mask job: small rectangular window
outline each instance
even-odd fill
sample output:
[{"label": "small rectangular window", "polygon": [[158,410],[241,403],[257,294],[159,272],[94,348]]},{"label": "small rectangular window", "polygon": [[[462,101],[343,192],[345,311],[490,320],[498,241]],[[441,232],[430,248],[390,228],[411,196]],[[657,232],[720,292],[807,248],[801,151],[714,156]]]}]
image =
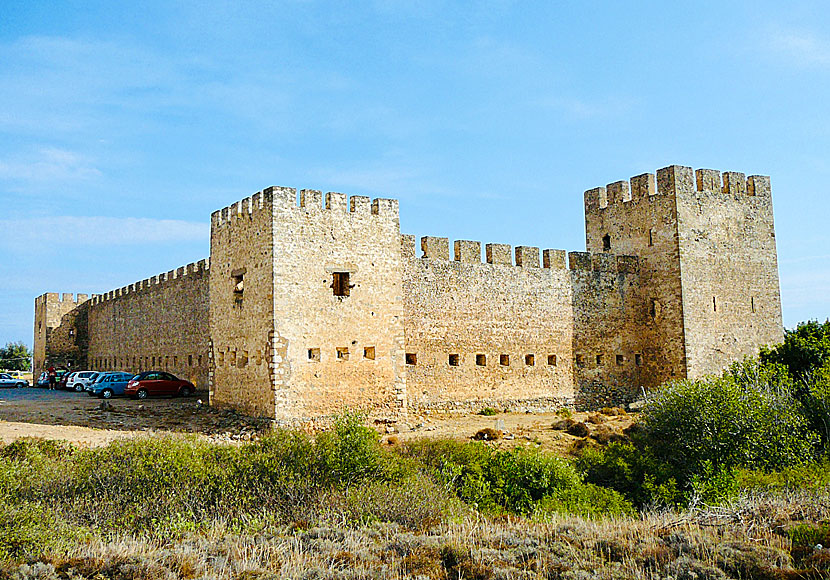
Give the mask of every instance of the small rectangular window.
[{"label": "small rectangular window", "polygon": [[754,297],[751,297],[751,312],[754,313],[756,312],[756,308],[755,304]]},{"label": "small rectangular window", "polygon": [[457,354],[449,354],[448,359],[448,364],[451,366],[459,366],[459,355]]},{"label": "small rectangular window", "polygon": [[191,354],[189,355],[188,356],[188,366],[191,367],[193,366],[193,355]]},{"label": "small rectangular window", "polygon": [[717,303],[716,296],[713,296],[713,301],[712,299],[713,307],[713,311],[716,312],[717,312]]},{"label": "small rectangular window", "polygon": [[584,355],[580,354],[576,354],[576,360],[577,366],[582,367],[586,366],[585,365]]},{"label": "small rectangular window", "polygon": [[501,354],[499,360],[500,366],[509,366],[510,362],[508,354]]},{"label": "small rectangular window", "polygon": [[642,354],[635,354],[635,365],[637,366],[641,366],[642,364]]},{"label": "small rectangular window", "polygon": [[550,366],[556,366],[557,364],[557,356],[554,354],[549,354],[547,358],[547,364]]},{"label": "small rectangular window", "polygon": [[649,229],[648,234],[648,246],[650,246],[650,247],[654,245],[653,238],[653,229]]},{"label": "small rectangular window", "polygon": [[319,362],[321,357],[320,352],[320,348],[309,348],[308,351],[308,360],[310,361]]},{"label": "small rectangular window", "polygon": [[202,362],[202,356],[200,355],[198,355],[197,359],[197,363],[201,368]]},{"label": "small rectangular window", "polygon": [[332,288],[334,296],[343,297],[348,297],[350,294],[350,274],[347,272],[334,272],[333,277]]},{"label": "small rectangular window", "polygon": [[336,355],[338,360],[342,360],[344,361],[349,360],[349,347],[336,347]]},{"label": "small rectangular window", "polygon": [[526,366],[534,366],[535,364],[535,356],[532,354],[526,354],[525,357],[525,362]]},{"label": "small rectangular window", "polygon": [[603,355],[599,354],[597,354],[596,357],[596,363],[598,366],[602,364],[603,359]]},{"label": "small rectangular window", "polygon": [[484,354],[476,354],[476,365],[479,366],[486,366],[486,355]]},{"label": "small rectangular window", "polygon": [[657,299],[653,298],[650,301],[649,313],[652,320],[655,320],[657,316],[658,310],[658,303]]},{"label": "small rectangular window", "polygon": [[610,235],[606,234],[607,235],[604,235],[602,239],[603,243],[603,251],[609,251],[611,248],[611,240]]},{"label": "small rectangular window", "polygon": [[245,268],[241,269],[237,269],[231,272],[231,280],[233,288],[232,296],[233,295],[234,304],[238,306],[242,304],[244,292],[244,280]]},{"label": "small rectangular window", "polygon": [[177,363],[178,358],[179,357],[175,356],[173,358],[173,363],[174,367],[177,367],[178,365],[178,361]]},{"label": "small rectangular window", "polygon": [[247,366],[249,358],[247,350],[243,350],[240,355],[238,364],[239,368],[244,368]]},{"label": "small rectangular window", "polygon": [[624,363],[625,358],[624,355],[618,354],[616,356],[616,365],[618,366],[622,366]]},{"label": "small rectangular window", "polygon": [[232,351],[228,354],[230,354],[230,358],[229,365],[232,366],[236,366],[237,362],[237,353],[236,351]]},{"label": "small rectangular window", "polygon": [[364,359],[373,360],[375,360],[375,347],[373,346],[367,346],[369,347],[364,347]]},{"label": "small rectangular window", "polygon": [[417,357],[416,353],[406,353],[405,356],[405,361],[407,365],[416,365],[417,361]]}]

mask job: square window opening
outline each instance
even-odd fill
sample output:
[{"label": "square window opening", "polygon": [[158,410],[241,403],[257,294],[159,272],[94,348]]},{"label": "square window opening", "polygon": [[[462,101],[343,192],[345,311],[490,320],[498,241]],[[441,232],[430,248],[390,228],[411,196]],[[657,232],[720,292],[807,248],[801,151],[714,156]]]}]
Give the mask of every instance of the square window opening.
[{"label": "square window opening", "polygon": [[333,272],[333,281],[331,286],[334,296],[343,297],[348,297],[350,294],[350,276],[349,272]]},{"label": "square window opening", "polygon": [[416,353],[406,353],[405,356],[405,361],[406,365],[410,365],[413,366],[417,364],[417,357]]},{"label": "square window opening", "polygon": [[364,347],[364,359],[371,360],[375,360],[376,355],[374,346],[367,346],[369,347]]},{"label": "square window opening", "polygon": [[451,366],[459,366],[459,355],[457,354],[449,354],[448,359],[448,364]]},{"label": "square window opening", "polygon": [[248,355],[248,351],[242,351],[239,358],[239,362],[238,366],[241,368],[245,368],[247,366],[249,358]]},{"label": "square window opening", "polygon": [[336,347],[336,353],[337,359],[344,361],[349,360],[349,347]]},{"label": "square window opening", "polygon": [[532,354],[526,354],[525,357],[525,365],[528,366],[535,366],[535,356]]},{"label": "square window opening", "polygon": [[476,365],[479,366],[486,366],[486,355],[484,354],[477,354],[476,357]]},{"label": "square window opening", "polygon": [[624,355],[619,354],[617,355],[616,356],[616,365],[618,366],[622,366],[624,363],[625,358]]},{"label": "square window opening", "polygon": [[310,361],[319,362],[321,357],[320,350],[320,348],[309,348],[308,351],[308,360]]},{"label": "square window opening", "polygon": [[635,354],[635,365],[637,366],[641,366],[643,361],[642,356],[642,354]]},{"label": "square window opening", "polygon": [[582,367],[586,366],[585,365],[584,355],[580,354],[576,354],[576,360],[577,366]]},{"label": "square window opening", "polygon": [[510,362],[509,355],[507,354],[501,354],[499,358],[500,367],[501,366],[509,366]]},{"label": "square window opening", "polygon": [[597,354],[596,357],[596,363],[598,366],[602,364],[603,360],[603,355],[599,354]]},{"label": "square window opening", "polygon": [[547,364],[550,366],[556,366],[557,364],[557,356],[554,354],[549,354],[547,358]]}]

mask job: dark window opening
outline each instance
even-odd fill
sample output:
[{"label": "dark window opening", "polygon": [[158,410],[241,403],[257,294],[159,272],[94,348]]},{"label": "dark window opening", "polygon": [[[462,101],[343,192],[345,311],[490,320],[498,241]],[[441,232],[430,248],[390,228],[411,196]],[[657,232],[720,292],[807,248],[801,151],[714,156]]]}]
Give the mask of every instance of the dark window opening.
[{"label": "dark window opening", "polygon": [[603,251],[607,251],[611,249],[611,239],[610,235],[606,234],[602,239],[603,245]]},{"label": "dark window opening", "polygon": [[656,319],[657,315],[657,306],[658,302],[656,299],[652,298],[650,301],[650,308],[649,312],[650,316],[653,320]]},{"label": "dark window opening", "polygon": [[318,362],[320,361],[321,354],[319,353],[321,352],[319,348],[309,348],[308,351],[308,360]]},{"label": "dark window opening", "polygon": [[625,358],[624,355],[619,354],[617,355],[616,356],[616,365],[618,366],[622,366],[624,363]]},{"label": "dark window opening", "polygon": [[549,354],[547,358],[547,364],[550,366],[556,366],[557,364],[557,356],[554,354]]},{"label": "dark window opening", "polygon": [[635,362],[636,366],[641,366],[642,364],[642,355],[640,354],[635,354]]},{"label": "dark window opening", "polygon": [[713,306],[713,311],[716,312],[717,312],[717,303],[716,298],[714,295],[712,300]]},{"label": "dark window opening", "polygon": [[479,366],[486,366],[486,355],[484,354],[477,354],[476,357],[476,365]]},{"label": "dark window opening", "polygon": [[580,354],[576,354],[576,360],[577,366],[582,367],[586,366],[585,365],[584,355]]},{"label": "dark window opening", "polygon": [[448,359],[448,364],[451,366],[459,366],[459,355],[457,354],[449,354]]},{"label": "dark window opening", "polygon": [[500,366],[509,366],[510,363],[508,354],[501,354],[499,360]]},{"label": "dark window opening", "polygon": [[406,353],[405,356],[405,363],[408,365],[416,365],[417,363],[417,357],[416,353]]},{"label": "dark window opening", "polygon": [[375,348],[374,346],[370,346],[368,347],[364,347],[364,359],[373,360],[375,360],[376,355],[375,352]]},{"label": "dark window opening", "polygon": [[756,308],[755,304],[754,297],[751,297],[751,312],[754,313],[756,312]]},{"label": "dark window opening", "polygon": [[649,229],[648,234],[648,246],[652,246],[654,245],[653,238],[653,229]]},{"label": "dark window opening", "polygon": [[[229,365],[230,367],[236,366],[237,362],[237,353],[236,351],[232,351],[228,354],[230,354],[230,358]],[[167,365],[165,362],[165,367],[166,369]]]},{"label": "dark window opening", "polygon": [[342,360],[344,361],[349,360],[349,347],[336,347],[336,355],[338,360]]},{"label": "dark window opening", "polygon": [[602,364],[603,359],[603,355],[599,354],[597,354],[596,357],[596,363],[598,366]]},{"label": "dark window opening", "polygon": [[245,269],[238,269],[240,270],[235,270],[231,273],[231,277],[233,285],[233,299],[235,305],[241,305],[242,303],[244,292],[244,277]]},{"label": "dark window opening", "polygon": [[244,368],[247,366],[249,358],[248,355],[248,351],[243,350],[241,354],[240,355],[238,364],[239,368]]},{"label": "dark window opening", "polygon": [[535,356],[532,354],[529,354],[525,355],[525,362],[526,366],[534,366],[535,364]]},{"label": "dark window opening", "polygon": [[332,286],[334,296],[342,297],[346,297],[350,295],[350,274],[347,272],[334,272]]},{"label": "dark window opening", "polygon": [[198,355],[197,359],[197,363],[201,368],[202,362],[202,356],[200,355]]},{"label": "dark window opening", "polygon": [[74,336],[75,332],[74,328],[69,330],[69,335],[70,337]]},{"label": "dark window opening", "polygon": [[192,367],[193,365],[193,355],[191,354],[189,355],[188,356],[188,366]]}]

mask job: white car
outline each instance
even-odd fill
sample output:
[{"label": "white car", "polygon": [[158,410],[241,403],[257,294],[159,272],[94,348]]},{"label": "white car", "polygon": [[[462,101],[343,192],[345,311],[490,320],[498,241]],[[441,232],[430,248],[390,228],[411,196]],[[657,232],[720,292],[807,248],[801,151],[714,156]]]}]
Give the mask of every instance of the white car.
[{"label": "white car", "polygon": [[28,386],[28,381],[24,379],[20,378],[16,378],[11,375],[7,373],[0,373],[0,387],[9,388],[22,388]]},{"label": "white car", "polygon": [[98,376],[99,372],[89,371],[73,372],[67,380],[66,387],[67,390],[73,390],[77,392],[83,392],[86,386],[92,382]]}]

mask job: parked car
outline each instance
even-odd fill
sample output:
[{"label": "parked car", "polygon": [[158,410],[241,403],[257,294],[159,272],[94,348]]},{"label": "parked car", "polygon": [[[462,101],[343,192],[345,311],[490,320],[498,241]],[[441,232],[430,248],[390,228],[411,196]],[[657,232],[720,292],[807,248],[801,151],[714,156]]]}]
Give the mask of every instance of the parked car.
[{"label": "parked car", "polygon": [[124,396],[126,385],[135,375],[133,373],[117,372],[104,372],[98,374],[94,381],[84,387],[89,396],[97,396],[108,400],[114,396]]},{"label": "parked car", "polygon": [[60,389],[66,388],[66,383],[68,378],[71,373],[65,369],[56,369],[56,388],[62,388]]},{"label": "parked car", "polygon": [[135,375],[128,383],[125,389],[125,394],[132,398],[144,399],[151,395],[190,396],[195,390],[194,385],[188,381],[180,379],[169,373],[160,371],[147,371]]},{"label": "parked car", "polygon": [[49,388],[49,376],[47,372],[42,372],[39,376],[35,383],[35,387],[45,388]]},{"label": "parked car", "polygon": [[22,388],[28,386],[28,381],[24,379],[14,377],[10,374],[6,373],[0,373],[0,387],[7,388]]},{"label": "parked car", "polygon": [[94,371],[80,371],[71,373],[67,379],[65,388],[69,390],[73,390],[77,392],[83,392],[86,386],[96,378],[99,373]]}]

